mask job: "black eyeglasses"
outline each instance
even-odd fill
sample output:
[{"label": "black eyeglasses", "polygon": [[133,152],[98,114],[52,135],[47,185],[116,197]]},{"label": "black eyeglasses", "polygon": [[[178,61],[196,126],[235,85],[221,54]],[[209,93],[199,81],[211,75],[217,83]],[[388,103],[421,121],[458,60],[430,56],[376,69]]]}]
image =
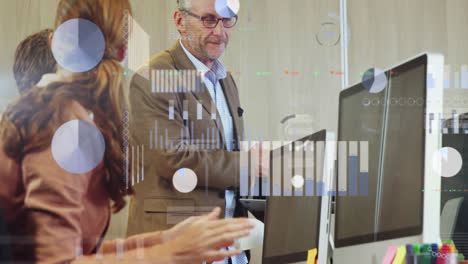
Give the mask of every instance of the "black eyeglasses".
[{"label": "black eyeglasses", "polygon": [[204,26],[208,28],[216,28],[220,20],[221,22],[222,20],[224,28],[232,28],[237,23],[238,17],[237,15],[234,16],[230,18],[215,18],[217,17],[211,15],[207,16],[200,16],[193,13],[189,11],[184,9],[179,11],[186,13],[191,16],[197,18],[202,21]]}]

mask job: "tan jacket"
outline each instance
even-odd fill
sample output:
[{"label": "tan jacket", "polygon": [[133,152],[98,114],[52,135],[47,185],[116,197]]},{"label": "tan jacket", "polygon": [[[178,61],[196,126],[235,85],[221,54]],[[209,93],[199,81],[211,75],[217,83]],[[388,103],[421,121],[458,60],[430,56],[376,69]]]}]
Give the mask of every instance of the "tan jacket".
[{"label": "tan jacket", "polygon": [[[104,185],[103,168],[103,162],[96,168],[90,172],[81,174],[73,174],[61,168],[54,159],[50,146],[41,152],[27,154],[19,164],[6,155],[3,150],[4,142],[0,141],[0,201],[6,221],[10,240],[15,262],[30,261],[37,263],[65,263],[77,258],[77,248],[81,243],[83,255],[91,255],[98,245],[98,241],[104,236],[110,217],[110,200]],[[72,103],[70,109],[71,115],[66,114],[63,123],[70,120],[80,119],[93,123],[85,109],[77,103]]]},{"label": "tan jacket", "polygon": [[[131,132],[136,145],[144,145],[144,180],[134,186],[136,195],[131,199],[127,235],[132,235],[144,232],[165,229],[191,215],[195,215],[207,212],[216,206],[224,207],[224,190],[229,187],[237,187],[239,183],[239,151],[228,152],[220,143],[220,149],[198,149],[190,148],[190,139],[199,139],[209,133],[211,139],[213,131],[221,142],[225,144],[223,128],[219,114],[213,104],[210,94],[204,85],[202,91],[172,92],[152,92],[152,82],[135,73],[130,86],[130,96],[132,108]],[[153,57],[150,62],[150,70],[168,69],[175,70],[197,70],[182,49],[178,41],[168,50],[162,52]],[[220,81],[232,115],[235,133],[235,137],[242,137],[244,129],[237,88],[231,75]],[[175,172],[182,168],[190,168],[196,173],[198,181],[197,188],[189,193],[181,193],[173,187],[172,178]],[[174,101],[174,120],[169,120],[169,101]],[[202,105],[202,119],[197,121],[197,102]],[[158,149],[154,145],[155,121],[157,121]],[[164,149],[167,130],[168,142],[172,142],[173,148]],[[188,112],[188,122],[183,119],[184,103]],[[216,112],[216,120],[211,119],[212,109]],[[153,137],[152,150],[150,146],[150,132]],[[163,144],[160,143],[163,135]]]}]

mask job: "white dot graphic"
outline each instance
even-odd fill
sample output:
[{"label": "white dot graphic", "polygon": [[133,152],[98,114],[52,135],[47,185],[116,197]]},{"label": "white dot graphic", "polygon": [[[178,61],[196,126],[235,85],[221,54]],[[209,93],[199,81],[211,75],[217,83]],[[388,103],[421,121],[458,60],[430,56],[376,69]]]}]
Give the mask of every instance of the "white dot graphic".
[{"label": "white dot graphic", "polygon": [[105,52],[105,39],[101,30],[91,21],[79,18],[77,19],[71,19],[60,25],[54,33],[51,46],[52,53],[57,63],[67,70],[73,72],[83,72],[93,69],[102,59]]},{"label": "white dot graphic", "polygon": [[443,177],[451,177],[456,175],[461,169],[463,163],[462,158],[460,154],[456,149],[449,147],[443,147],[438,151],[434,153],[432,161],[433,169]]},{"label": "white dot graphic", "polygon": [[292,185],[296,188],[302,188],[304,184],[304,180],[303,176],[299,175],[295,175],[297,176],[294,176],[291,180]]},{"label": "white dot graphic", "polygon": [[174,173],[172,180],[174,188],[178,191],[182,193],[188,193],[192,191],[196,188],[198,179],[197,180],[197,176],[193,170],[187,168],[183,168],[178,170]]},{"label": "white dot graphic", "polygon": [[216,11],[220,16],[228,18],[235,16],[238,12],[240,8],[240,4],[239,0],[216,0],[215,3],[215,7]]},{"label": "white dot graphic", "polygon": [[387,77],[384,71],[381,70],[376,68],[373,68],[368,70],[363,73],[362,82],[362,84],[367,91],[371,93],[378,93],[383,90],[384,90],[387,85]]},{"label": "white dot graphic", "polygon": [[68,172],[77,174],[86,173],[96,168],[103,158],[105,150],[105,141],[103,135],[97,127],[87,121],[79,120],[73,120],[65,123],[57,129],[53,136],[51,145],[53,158],[54,158],[59,166]]}]

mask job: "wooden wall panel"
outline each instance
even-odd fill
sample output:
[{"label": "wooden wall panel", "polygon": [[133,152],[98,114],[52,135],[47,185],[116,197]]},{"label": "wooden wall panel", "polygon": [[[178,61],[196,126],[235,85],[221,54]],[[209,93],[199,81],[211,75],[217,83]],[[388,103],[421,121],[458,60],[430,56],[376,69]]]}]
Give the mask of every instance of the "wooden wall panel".
[{"label": "wooden wall panel", "polygon": [[460,66],[468,64],[468,52],[466,48],[468,44],[468,32],[466,28],[468,21],[466,14],[468,10],[468,2],[461,0],[448,1],[430,0],[417,0],[411,1],[403,0],[389,1],[379,0],[375,1],[364,0],[362,1],[348,1],[348,21],[352,36],[350,40],[349,51],[349,59],[350,85],[358,82],[362,79],[359,73],[373,67],[385,69],[419,53],[426,51],[440,53],[445,56],[445,64],[451,66],[451,87],[444,90],[444,112],[448,113],[455,109],[459,113],[468,111],[468,105],[455,100],[468,101],[468,90],[454,88],[454,72],[460,72]]},{"label": "wooden wall panel", "polygon": [[[443,54],[445,58],[445,64],[450,66],[450,86],[444,89],[443,98],[444,118],[450,118],[452,110],[462,113],[468,112],[468,89],[462,89],[460,80],[459,88],[455,88],[455,71],[460,79],[460,67],[468,64],[468,32],[467,28],[468,22],[468,2],[461,0],[397,0],[393,1],[375,0],[363,0],[361,1],[348,1],[348,20],[352,35],[350,42],[349,55],[350,85],[359,82],[361,78],[358,73],[372,67],[377,67],[383,69],[387,68],[425,51]],[[448,239],[447,234],[441,234],[442,239]],[[444,223],[442,217],[441,226],[449,224]]]},{"label": "wooden wall panel", "polygon": [[[320,23],[334,20],[327,15],[331,13],[339,14],[339,1],[313,1],[278,1],[273,3],[266,1],[252,1],[251,21],[248,20],[248,11],[240,13],[240,20],[237,31],[233,33],[232,43],[224,59],[227,65],[235,67],[233,71],[240,71],[247,74],[234,75],[241,92],[241,102],[246,110],[246,125],[251,127],[252,136],[261,134],[263,138],[276,139],[284,139],[286,136],[280,123],[283,118],[291,114],[309,115],[313,121],[313,126],[315,130],[322,128],[334,128],[336,120],[332,120],[331,116],[336,116],[337,111],[335,98],[340,89],[340,77],[331,75],[328,71],[340,71],[340,49],[339,45],[331,47],[320,46],[315,39],[315,33],[321,30]],[[272,72],[270,76],[257,76],[255,72]],[[241,31],[241,28],[256,27],[256,31]],[[249,1],[243,1],[245,8]],[[339,32],[339,21],[334,21],[338,25],[337,29]],[[293,76],[291,72],[298,72]],[[319,72],[318,77],[313,74]]]},{"label": "wooden wall panel", "polygon": [[0,39],[0,87],[0,111],[15,94],[15,88],[13,88],[14,83],[12,71],[12,66],[13,56],[16,46],[16,21],[15,17],[16,9],[16,4],[14,1],[2,0],[1,2],[2,9],[0,17],[0,31],[3,35]]},{"label": "wooden wall panel", "polygon": [[444,34],[446,26],[445,11],[445,1],[425,1],[421,0],[411,1],[402,0],[392,1],[385,1],[381,0],[373,1],[363,0],[365,1],[348,1],[348,25],[351,31],[351,37],[349,45],[349,61],[350,85],[361,80],[359,73],[373,67],[386,68],[423,51],[429,51],[446,53],[447,38]]}]

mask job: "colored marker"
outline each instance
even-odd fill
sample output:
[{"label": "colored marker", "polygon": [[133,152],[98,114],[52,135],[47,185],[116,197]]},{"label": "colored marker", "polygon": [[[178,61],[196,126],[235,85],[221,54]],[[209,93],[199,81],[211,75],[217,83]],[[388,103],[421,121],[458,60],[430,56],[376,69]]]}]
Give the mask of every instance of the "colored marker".
[{"label": "colored marker", "polygon": [[449,246],[445,244],[443,244],[440,250],[439,254],[437,254],[438,257],[436,261],[436,264],[446,264],[448,259],[449,250]]},{"label": "colored marker", "polygon": [[455,247],[455,245],[451,244],[449,246],[449,259],[448,263],[451,264],[458,264],[458,253]]},{"label": "colored marker", "polygon": [[[421,256],[421,264],[431,264],[431,249],[429,244],[424,244],[422,245]],[[418,260],[418,264],[420,263]]]},{"label": "colored marker", "polygon": [[415,253],[416,263],[418,263],[418,264],[422,263],[422,261],[421,248],[419,244],[414,244],[413,247],[414,255]]},{"label": "colored marker", "polygon": [[441,243],[446,244],[450,246],[451,245],[455,245],[453,240],[446,240]]},{"label": "colored marker", "polygon": [[317,250],[317,248],[315,248],[308,251],[308,253],[307,264],[316,264]]},{"label": "colored marker", "polygon": [[405,246],[400,246],[399,248],[398,246],[397,252],[395,258],[392,263],[393,264],[405,264],[406,248]]},{"label": "colored marker", "polygon": [[397,250],[397,246],[392,246],[388,247],[386,254],[382,262],[382,264],[392,264],[393,261],[396,255]]},{"label": "colored marker", "polygon": [[409,244],[407,244],[406,247],[406,254],[405,261],[406,259],[406,264],[416,264],[416,255],[414,254],[414,250],[413,245]]},{"label": "colored marker", "polygon": [[421,249],[419,244],[414,244],[413,247],[413,251],[415,255],[419,255],[421,253]]},{"label": "colored marker", "polygon": [[432,244],[431,247],[432,250],[431,255],[431,264],[437,264],[438,254],[439,256],[438,252],[439,254],[439,248],[437,244]]}]

